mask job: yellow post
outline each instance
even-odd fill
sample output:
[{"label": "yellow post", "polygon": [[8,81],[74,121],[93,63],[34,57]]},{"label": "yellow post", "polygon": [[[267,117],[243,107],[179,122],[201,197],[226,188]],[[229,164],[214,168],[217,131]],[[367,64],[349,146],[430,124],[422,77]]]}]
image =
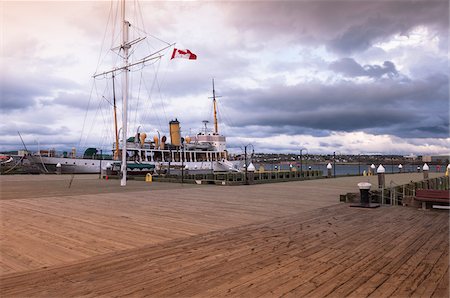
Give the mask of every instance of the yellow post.
[{"label": "yellow post", "polygon": [[152,181],[152,175],[149,173],[147,173],[146,176],[145,181],[149,183],[153,182]]}]

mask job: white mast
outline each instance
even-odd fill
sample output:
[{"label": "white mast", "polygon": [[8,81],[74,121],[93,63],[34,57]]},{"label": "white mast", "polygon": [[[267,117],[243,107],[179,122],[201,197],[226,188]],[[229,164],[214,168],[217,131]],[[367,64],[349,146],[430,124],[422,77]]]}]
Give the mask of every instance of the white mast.
[{"label": "white mast", "polygon": [[161,58],[163,56],[160,53],[164,50],[174,45],[175,44],[169,44],[164,48],[149,55],[135,62],[129,63],[129,50],[131,46],[145,39],[145,37],[140,37],[131,41],[128,40],[130,23],[126,20],[125,7],[125,0],[121,0],[121,4],[122,32],[122,42],[120,46],[111,50],[115,50],[118,49],[123,50],[123,65],[101,73],[94,74],[94,78],[100,76],[104,76],[110,73],[114,76],[116,72],[123,71],[122,84],[122,99],[123,103],[122,126],[122,154],[121,171],[122,173],[121,186],[126,186],[127,168],[127,103],[129,87],[128,85],[129,81],[128,76],[129,69],[135,65],[142,64],[148,61]]},{"label": "white mast", "polygon": [[122,146],[122,160],[121,169],[122,173],[121,186],[126,186],[127,172],[127,151],[126,147],[127,143],[127,108],[128,86],[128,51],[130,47],[128,43],[128,30],[130,25],[128,21],[125,20],[125,0],[122,0],[122,13],[123,29],[122,40],[123,58],[124,62],[123,69],[124,72],[123,77],[123,89],[122,93],[123,107],[123,115],[122,125],[123,129],[122,131],[123,135]]}]

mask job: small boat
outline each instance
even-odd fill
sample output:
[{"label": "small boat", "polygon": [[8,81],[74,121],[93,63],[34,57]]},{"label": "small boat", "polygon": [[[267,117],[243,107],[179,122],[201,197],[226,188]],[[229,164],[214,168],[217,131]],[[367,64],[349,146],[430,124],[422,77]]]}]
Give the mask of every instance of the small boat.
[{"label": "small boat", "polygon": [[13,157],[12,156],[4,155],[0,155],[0,163],[1,165],[5,165],[12,162],[13,161]]}]

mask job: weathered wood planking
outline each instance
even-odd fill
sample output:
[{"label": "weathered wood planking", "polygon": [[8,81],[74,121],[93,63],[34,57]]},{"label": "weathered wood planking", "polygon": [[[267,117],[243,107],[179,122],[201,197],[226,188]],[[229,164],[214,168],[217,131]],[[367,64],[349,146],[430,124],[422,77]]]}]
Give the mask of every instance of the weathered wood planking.
[{"label": "weathered wood planking", "polygon": [[[320,191],[318,198],[316,188],[302,187],[302,183],[280,183],[271,188],[263,186],[220,187],[212,186],[185,186],[175,185],[173,189],[166,184],[147,184],[141,181],[138,187],[131,187],[124,190],[119,188],[116,192],[94,193],[98,184],[101,190],[106,182],[82,177],[73,184],[86,190],[87,195],[48,196],[41,192],[36,198],[21,198],[21,193],[17,192],[17,198],[10,197],[0,201],[1,222],[0,238],[2,242],[0,249],[0,274],[14,272],[75,261],[100,254],[127,249],[207,232],[301,212],[337,203],[338,194],[334,188]],[[57,195],[65,189],[67,181],[57,175],[52,181],[45,175],[40,187],[50,181],[49,194]],[[8,181],[20,184],[27,196],[32,191],[27,188],[36,186],[24,184],[20,181]],[[148,190],[135,191],[144,185]],[[20,186],[9,185],[14,190]],[[56,182],[65,183],[56,187]],[[83,189],[72,189],[75,193]],[[32,181],[39,182],[34,176]]]},{"label": "weathered wood planking", "polygon": [[344,205],[338,205],[272,219],[255,224],[243,225],[221,230],[91,257],[71,264],[63,264],[45,269],[39,269],[3,275],[0,279],[0,290],[6,296],[98,296],[149,295],[157,297],[192,296],[204,297],[217,296],[236,296],[245,297],[268,296],[317,297],[321,296],[340,297],[348,295],[357,297],[420,296],[445,297],[449,295],[448,271],[449,230],[448,213],[440,211],[425,212],[411,208],[390,207],[368,210],[354,209]]}]

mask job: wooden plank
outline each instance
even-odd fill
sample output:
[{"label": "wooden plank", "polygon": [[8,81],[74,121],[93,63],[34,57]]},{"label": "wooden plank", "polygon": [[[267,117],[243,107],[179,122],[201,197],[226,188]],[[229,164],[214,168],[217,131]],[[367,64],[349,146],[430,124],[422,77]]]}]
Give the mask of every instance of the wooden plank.
[{"label": "wooden plank", "polygon": [[[448,213],[436,211],[423,212],[410,208],[395,207],[366,210],[350,208],[344,204],[333,204],[322,198],[313,203],[315,197],[299,198],[298,194],[305,186],[312,194],[318,185],[297,183],[281,183],[272,189],[270,185],[235,188],[223,187],[191,188],[187,191],[161,189],[150,192],[145,191],[123,192],[55,197],[50,196],[15,200],[11,199],[0,201],[2,212],[0,239],[7,244],[0,247],[0,266],[5,273],[0,277],[0,290],[4,296],[97,296],[101,295],[170,296],[326,296],[364,296],[413,295],[431,296],[448,292]],[[346,188],[332,178],[331,186],[334,190]],[[326,196],[327,191],[318,190]]]}]

